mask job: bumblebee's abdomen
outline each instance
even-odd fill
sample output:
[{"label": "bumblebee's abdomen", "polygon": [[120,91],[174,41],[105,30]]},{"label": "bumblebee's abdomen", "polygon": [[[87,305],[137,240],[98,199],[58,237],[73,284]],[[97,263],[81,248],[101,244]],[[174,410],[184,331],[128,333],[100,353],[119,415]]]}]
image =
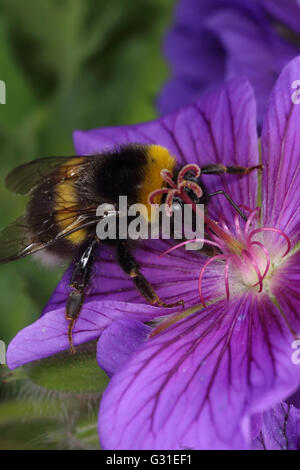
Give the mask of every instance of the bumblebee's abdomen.
[{"label": "bumblebee's abdomen", "polygon": [[81,229],[63,237],[61,236],[69,230],[75,230],[78,225],[78,218],[80,207],[80,203],[78,192],[76,186],[77,177],[76,172],[71,166],[67,168],[64,166],[62,169],[57,171],[56,175],[39,184],[34,190],[27,208],[26,218],[34,241],[39,243],[45,245],[55,240],[53,244],[47,248],[48,255],[50,252],[63,258],[71,258],[79,251],[81,246],[86,242],[89,234],[87,229]]},{"label": "bumblebee's abdomen", "polygon": [[[77,176],[75,171],[72,167],[72,160],[71,158],[68,168],[64,167],[61,171],[59,176],[60,176],[64,179],[56,185],[54,193],[54,217],[57,223],[58,229],[61,233],[71,230],[75,230],[79,225],[78,218],[80,207],[80,195],[77,186]],[[72,245],[79,246],[87,239],[88,231],[85,229],[80,229],[65,237]]]}]

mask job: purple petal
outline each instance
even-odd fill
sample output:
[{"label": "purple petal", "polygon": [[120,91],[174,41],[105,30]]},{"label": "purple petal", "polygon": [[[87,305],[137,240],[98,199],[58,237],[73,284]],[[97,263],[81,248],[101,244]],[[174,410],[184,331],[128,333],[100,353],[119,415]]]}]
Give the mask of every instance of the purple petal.
[{"label": "purple petal", "polygon": [[291,405],[285,403],[281,403],[275,407],[263,413],[262,418],[262,427],[260,433],[253,443],[253,450],[300,450],[300,410],[298,410]]},{"label": "purple petal", "polygon": [[[225,65],[224,50],[217,38],[209,34],[205,28],[187,29],[180,18],[180,23],[167,36],[165,44],[165,52],[173,67],[175,74],[178,72],[179,76],[186,77],[191,84],[194,80],[200,86],[209,82],[212,77],[224,77]],[[206,67],[203,67],[203,62],[206,62]],[[188,24],[188,28],[193,25]],[[201,43],[202,47],[199,47]]]},{"label": "purple petal", "polygon": [[[53,355],[70,348],[67,334],[69,321],[65,320],[65,307],[61,307],[45,314],[36,322],[20,331],[8,346],[7,355],[7,364],[10,369],[14,369],[27,363]],[[149,306],[119,302],[108,301],[104,302],[90,301],[85,304],[82,310],[73,332],[74,345],[77,346],[83,343],[98,339],[104,329],[113,322],[123,318],[129,318],[133,320],[146,321],[152,320],[157,314],[159,309]]]},{"label": "purple petal", "polygon": [[299,190],[300,182],[300,135],[299,131],[300,113],[300,106],[292,101],[295,90],[291,87],[295,80],[299,80],[300,74],[300,57],[297,57],[285,67],[276,84],[270,100],[262,135],[262,158],[264,167],[262,187],[263,193],[263,205],[264,225],[278,228],[286,232],[295,244],[299,240],[300,220]]},{"label": "purple petal", "polygon": [[281,0],[262,0],[263,6],[268,13],[274,17],[279,21],[283,23],[288,27],[295,31],[296,33],[300,34],[300,5],[298,0],[285,0],[284,2]]},{"label": "purple petal", "polygon": [[[133,252],[142,273],[150,283],[160,298],[167,303],[172,303],[180,300],[184,300],[186,308],[199,304],[200,300],[198,290],[198,280],[201,268],[207,259],[201,253],[180,248],[168,254],[160,256],[175,243],[167,240],[150,240],[138,243]],[[102,245],[99,249],[99,257],[96,261],[90,289],[87,299],[99,301],[114,300],[149,305],[136,288],[131,278],[124,273],[116,261],[114,251]],[[204,277],[203,289],[207,300],[216,298],[224,293],[224,287],[223,272],[214,266],[209,266]],[[52,311],[65,306],[70,289],[68,286],[70,277],[70,269],[57,287],[44,312]],[[158,307],[152,307],[159,311],[162,316],[171,310]]]},{"label": "purple petal", "polygon": [[300,409],[300,389],[298,389],[293,395],[286,400],[286,402],[294,406],[295,408]]},{"label": "purple petal", "polygon": [[110,376],[117,372],[120,368],[126,364],[134,352],[145,342],[152,330],[152,328],[136,320],[135,320],[125,318],[118,321],[113,322],[103,333],[98,343],[97,351],[97,355],[99,366]]},{"label": "purple petal", "polygon": [[290,46],[287,46],[272,35],[267,22],[259,14],[255,21],[250,17],[245,15],[243,11],[227,8],[216,13],[208,18],[206,22],[207,26],[219,38],[227,53],[227,78],[232,78],[238,76],[244,76],[248,78],[254,89],[258,108],[258,116],[262,117],[264,116],[269,94],[273,87],[275,82],[275,78],[283,66],[296,55],[297,51]]},{"label": "purple petal", "polygon": [[[100,246],[99,251],[99,260],[96,261],[91,286],[74,330],[74,344],[78,345],[94,339],[98,339],[104,328],[110,325],[112,321],[128,317],[141,321],[150,321],[159,317],[182,311],[182,307],[164,308],[149,305],[137,290],[130,276],[125,275],[114,259],[114,255],[109,248]],[[160,255],[174,244],[169,241],[158,240],[149,242],[142,242],[136,247],[135,255],[141,267],[141,271],[150,282],[160,298],[166,302],[172,303],[180,300],[184,300],[186,308],[200,304],[198,281],[200,270],[206,259],[200,252],[188,252],[182,248],[164,256]],[[11,343],[8,352],[8,362],[10,368],[14,368],[25,363],[52,355],[69,348],[67,332],[69,323],[65,319],[65,312],[66,304],[70,290],[69,283],[72,266],[60,282],[38,321],[21,331]],[[211,265],[207,268],[203,282],[203,289],[205,293],[205,299],[208,301],[225,295],[224,283],[222,271]]]},{"label": "purple petal", "polygon": [[176,324],[149,340],[113,378],[104,394],[99,415],[99,428],[101,444],[107,449],[205,449],[244,448],[250,445],[250,416],[273,406],[298,387],[300,380],[300,373],[290,359],[290,345],[292,336],[279,312],[266,295],[250,296],[216,304]]},{"label": "purple petal", "polygon": [[214,88],[219,85],[224,81],[226,63],[224,50],[218,39],[208,32],[201,24],[202,19],[206,17],[211,10],[215,8],[218,2],[212,0],[206,1],[190,0],[188,1],[179,1],[175,11],[175,20],[174,25],[168,33],[165,40],[164,49],[166,57],[169,62],[173,72],[173,76],[163,89],[158,98],[158,107],[162,115],[175,111],[181,106],[192,103],[207,91]]},{"label": "purple petal", "polygon": [[[279,266],[272,277],[271,292],[276,299],[290,324],[290,328],[295,330],[293,335],[300,338],[300,259],[300,252],[298,251],[291,256]],[[291,356],[293,351],[291,348]]]},{"label": "purple petal", "polygon": [[[164,88],[158,102],[160,112],[164,114],[176,110],[181,105],[190,103],[208,90],[219,85],[223,81],[233,77],[246,76],[254,87],[258,105],[258,119],[261,124],[267,100],[275,81],[283,66],[299,52],[300,48],[283,39],[265,10],[269,11],[282,21],[291,26],[296,26],[299,14],[295,5],[291,5],[292,0],[288,0],[288,5],[278,5],[282,0],[264,1],[265,11],[260,2],[240,0],[181,0],[176,8],[174,24],[167,35],[165,43],[165,54],[170,64],[172,75],[169,83]],[[296,30],[299,31],[299,23]],[[173,93],[176,87],[177,93]]]},{"label": "purple petal", "polygon": [[190,104],[197,100],[205,93],[216,87],[216,85],[220,85],[221,81],[213,84],[210,82],[206,85],[200,80],[196,80],[174,77],[164,85],[157,100],[157,104],[161,115],[176,111],[185,105]]},{"label": "purple petal", "polygon": [[258,413],[252,416],[251,417],[250,426],[250,430],[251,440],[255,440],[258,436],[261,430],[262,426],[262,413]]},{"label": "purple petal", "polygon": [[[294,340],[291,341],[290,352],[291,360],[298,361],[300,360],[300,345],[295,338],[300,338],[300,328],[298,324],[300,320],[300,252],[298,251],[287,259],[276,271],[272,283],[271,290],[283,312],[287,320],[290,324],[290,328],[294,330]],[[300,388],[291,396],[286,401],[290,404],[294,405],[296,408],[300,408]],[[300,368],[300,364],[298,362],[298,368]]]},{"label": "purple petal", "polygon": [[[78,154],[89,154],[98,153],[117,145],[135,142],[150,144],[159,144],[168,148],[177,159],[180,164],[197,163],[201,166],[213,163],[221,163],[225,165],[253,166],[258,164],[258,157],[255,102],[252,89],[246,80],[238,79],[227,83],[224,87],[210,94],[193,104],[159,120],[137,125],[98,129],[87,131],[75,131],[74,136],[75,147]],[[256,207],[257,185],[257,176],[255,172],[245,177],[240,177],[235,175],[219,176],[205,176],[205,183],[210,192],[217,190],[224,189],[230,194],[237,204],[247,205],[252,208]],[[231,206],[220,197],[216,196],[210,206],[210,214],[219,217],[221,214],[231,222],[234,216]]]},{"label": "purple petal", "polygon": [[[217,92],[211,93],[194,105],[207,132],[203,139],[200,132],[193,132],[196,144],[199,149],[199,160],[201,164],[218,163],[229,166],[234,165],[249,167],[258,165],[258,156],[256,122],[256,107],[252,87],[243,79],[237,79],[230,82]],[[206,176],[205,183],[211,193],[223,188],[238,205],[244,205],[252,208],[256,206],[257,190],[257,173],[253,172],[245,177],[234,175],[225,175],[221,177]],[[214,197],[209,208],[209,214],[218,218],[222,216],[232,225],[235,214],[231,206],[227,204],[219,197]]]}]

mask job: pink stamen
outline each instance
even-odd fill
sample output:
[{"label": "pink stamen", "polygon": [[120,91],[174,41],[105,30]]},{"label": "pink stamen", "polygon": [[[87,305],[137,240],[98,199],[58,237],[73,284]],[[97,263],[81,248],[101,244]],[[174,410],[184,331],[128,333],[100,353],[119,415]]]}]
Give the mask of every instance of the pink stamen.
[{"label": "pink stamen", "polygon": [[201,210],[199,208],[190,198],[184,190],[180,194],[181,199],[186,203],[191,205],[195,213],[197,213],[203,217],[204,221],[209,228],[221,239],[223,239],[226,243],[231,245],[231,248],[240,251],[242,247],[241,243],[237,240],[233,238],[230,234],[225,231],[212,219],[211,219]]},{"label": "pink stamen", "polygon": [[216,255],[207,261],[202,268],[200,272],[198,283],[198,287],[200,299],[204,307],[206,307],[206,304],[204,298],[202,294],[202,282],[204,274],[205,271],[209,264],[210,264],[216,260],[217,259],[227,259],[227,257],[223,255]]},{"label": "pink stamen", "polygon": [[221,246],[217,243],[209,240],[197,238],[195,238],[195,239],[182,242],[173,247],[172,247],[161,254],[160,253],[160,257],[165,255],[179,248],[188,244],[193,243],[199,242],[207,244],[213,246],[218,247],[221,251]]},{"label": "pink stamen", "polygon": [[156,204],[155,199],[156,196],[164,194],[167,194],[171,191],[168,189],[158,189],[149,194],[148,199],[148,201],[150,205],[154,205]]},{"label": "pink stamen", "polygon": [[240,216],[236,215],[234,220],[235,224],[236,233],[238,236],[238,237],[242,238],[242,232],[240,224],[239,217]]},{"label": "pink stamen", "polygon": [[[182,180],[180,184],[174,182],[172,178],[172,174],[169,170],[163,169],[160,174],[165,181],[169,184],[170,188],[165,188],[159,189],[153,192],[149,196],[150,200],[153,200],[153,195],[156,196],[159,194],[166,194],[166,190],[169,191],[174,191],[174,196],[176,194],[187,204],[191,205],[195,213],[197,213],[201,216],[208,227],[217,235],[227,243],[230,244],[232,250],[239,252],[242,247],[241,243],[233,238],[230,234],[223,230],[214,220],[210,219],[198,205],[191,199],[185,190],[185,186],[190,184],[197,185],[190,188],[197,193],[202,195],[202,190],[200,186],[195,183],[191,182],[187,182]],[[196,176],[201,174],[200,168],[196,165],[187,165],[180,171],[178,176],[180,181],[183,177],[187,171],[195,171]]]},{"label": "pink stamen", "polygon": [[[274,232],[284,237],[287,242],[287,249],[283,256],[287,255],[291,249],[291,242],[288,236],[282,231],[278,229],[266,227],[255,229],[249,234],[254,218],[260,220],[261,209],[257,207],[253,210],[245,206],[240,206],[251,213],[243,229],[237,214],[234,219],[235,229],[235,235],[232,234],[224,219],[220,219],[219,224],[214,220],[209,218],[199,205],[194,201],[187,188],[199,199],[203,195],[203,191],[200,185],[193,181],[186,180],[185,177],[188,172],[193,173],[197,179],[202,173],[198,165],[191,164],[182,168],[178,174],[177,178],[177,182],[174,182],[172,173],[165,169],[161,171],[161,175],[168,185],[168,188],[162,188],[152,192],[149,197],[149,203],[153,205],[156,195],[166,194],[166,208],[168,215],[172,214],[173,197],[177,196],[186,204],[191,205],[194,212],[202,216],[206,225],[206,231],[209,235],[211,240],[202,239],[198,238],[182,242],[170,248],[159,256],[167,255],[176,249],[191,243],[195,243],[200,242],[214,247],[224,253],[213,256],[204,264],[200,271],[198,282],[199,295],[204,308],[206,305],[202,290],[202,285],[205,271],[210,264],[219,259],[226,260],[224,272],[224,276],[225,288],[227,301],[230,297],[229,272],[230,266],[236,260],[237,264],[242,270],[241,261],[241,256],[243,259],[243,263],[250,264],[256,273],[258,280],[252,287],[260,286],[258,292],[262,292],[263,288],[263,282],[269,271],[270,267],[270,255],[268,250],[260,241],[251,241],[255,235],[261,232]],[[262,274],[256,258],[256,252],[250,249],[255,246],[265,253],[266,261],[266,265]],[[248,278],[244,280],[248,282]]]},{"label": "pink stamen", "polygon": [[259,280],[257,284],[254,285],[260,285],[259,292],[262,292],[263,286],[263,281],[261,273],[257,264],[255,260],[251,254],[246,250],[244,250],[243,253],[243,255],[245,255],[251,263],[255,270]]},{"label": "pink stamen", "polygon": [[190,189],[195,193],[198,198],[201,198],[203,194],[203,192],[201,188],[197,183],[189,181],[183,181],[179,186],[180,189],[186,188],[186,187]]},{"label": "pink stamen", "polygon": [[194,173],[195,178],[199,178],[201,174],[201,171],[198,165],[194,164],[188,164],[181,169],[178,175],[177,181],[178,185],[181,184],[184,179],[186,173],[190,172]]},{"label": "pink stamen", "polygon": [[259,220],[259,215],[261,211],[258,207],[252,211],[246,223],[245,228],[245,234],[248,234],[250,227],[251,224],[254,218],[257,217]]},{"label": "pink stamen", "polygon": [[220,220],[220,224],[223,229],[227,232],[230,233],[230,230],[223,217],[221,217]]},{"label": "pink stamen", "polygon": [[[254,211],[252,210],[254,209],[252,209],[247,206],[239,204],[241,205],[237,206],[241,209],[243,209],[251,213]],[[257,217],[260,217],[261,213],[261,209],[260,207],[256,207],[254,210],[259,210],[258,211],[258,213]]]},{"label": "pink stamen", "polygon": [[[166,198],[165,202],[166,206],[166,212],[168,216],[171,216],[173,212],[172,205],[174,196],[175,196],[177,192],[174,190],[170,190],[169,193]],[[169,209],[167,209],[168,206]]]},{"label": "pink stamen", "polygon": [[[269,253],[266,247],[261,243],[257,241],[253,241],[255,242],[251,242],[250,246],[254,245],[259,246],[264,252],[266,256],[267,262],[267,263],[264,274],[262,276],[262,280],[265,278],[269,270],[270,264],[270,258]],[[254,283],[254,287],[258,285],[259,283],[259,282],[255,284]]]},{"label": "pink stamen", "polygon": [[229,300],[230,296],[229,283],[229,267],[233,256],[229,256],[231,257],[227,258],[225,268],[224,275],[225,287],[227,300]]},{"label": "pink stamen", "polygon": [[291,249],[291,242],[289,238],[282,230],[268,227],[262,227],[264,228],[259,228],[254,230],[250,235],[248,239],[250,241],[255,234],[262,232],[272,232],[277,233],[284,237],[286,239],[288,246],[287,251],[281,256],[284,257],[288,254]]},{"label": "pink stamen", "polygon": [[169,186],[175,189],[177,189],[177,185],[175,184],[173,180],[173,176],[171,172],[169,170],[163,169],[160,173],[162,178],[169,184]]},{"label": "pink stamen", "polygon": [[238,208],[239,207],[241,209],[243,209],[251,213],[251,212],[254,210],[245,205],[239,204]]}]

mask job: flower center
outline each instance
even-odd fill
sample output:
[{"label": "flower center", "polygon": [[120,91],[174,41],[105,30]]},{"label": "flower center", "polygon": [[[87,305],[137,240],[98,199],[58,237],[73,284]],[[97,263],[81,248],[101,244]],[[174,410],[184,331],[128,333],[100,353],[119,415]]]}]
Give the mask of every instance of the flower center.
[{"label": "flower center", "polygon": [[[250,213],[245,226],[241,228],[239,216],[237,214],[234,221],[234,229],[230,230],[224,221],[215,222],[204,213],[202,213],[208,234],[211,239],[197,239],[185,241],[166,251],[165,254],[189,243],[200,242],[213,246],[216,251],[215,255],[209,258],[203,266],[200,272],[198,286],[201,301],[205,307],[205,301],[202,290],[202,283],[207,267],[212,263],[218,260],[224,260],[224,282],[227,299],[230,299],[230,288],[229,275],[231,271],[243,286],[249,288],[255,288],[258,292],[262,292],[264,284],[271,276],[275,266],[273,250],[265,245],[263,234],[271,233],[284,238],[287,244],[287,249],[280,257],[285,257],[291,249],[291,243],[289,237],[281,230],[271,227],[259,227],[260,207],[253,210],[247,209]],[[198,207],[189,196],[185,188],[193,191],[197,197],[202,196],[202,190],[198,184],[189,182],[184,179],[187,172],[194,172],[195,176],[199,178],[201,171],[197,165],[187,165],[180,172],[177,179],[177,184],[173,181],[171,173],[163,169],[161,175],[170,187],[154,191],[149,197],[150,204],[154,204],[154,198],[157,194],[162,192],[167,194],[166,203],[169,207],[169,214],[172,214],[172,201],[174,196],[180,196],[185,203],[191,204],[195,212],[199,211]]]}]

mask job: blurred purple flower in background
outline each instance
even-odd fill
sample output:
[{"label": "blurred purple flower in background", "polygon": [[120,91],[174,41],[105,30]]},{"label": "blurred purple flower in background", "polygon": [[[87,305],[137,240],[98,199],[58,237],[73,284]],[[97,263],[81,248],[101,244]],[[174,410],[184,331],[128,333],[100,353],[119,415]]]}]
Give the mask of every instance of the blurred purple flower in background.
[{"label": "blurred purple flower in background", "polygon": [[258,121],[261,125],[269,95],[281,70],[292,58],[300,53],[300,6],[296,0],[264,0],[260,1],[250,0],[180,0],[176,10],[174,24],[165,40],[165,54],[171,68],[171,78],[164,88],[158,100],[158,107],[162,115],[171,112],[195,100],[202,94],[220,84],[225,80],[238,76],[246,76],[254,88],[258,109]]},{"label": "blurred purple flower in background", "polygon": [[[262,162],[264,166],[261,185],[262,217],[260,223],[258,211],[252,211],[251,222],[241,225],[231,207],[216,197],[208,208],[209,213],[230,235],[232,243],[218,242],[225,259],[214,259],[200,252],[189,252],[179,248],[161,257],[162,253],[176,245],[170,241],[151,240],[142,242],[135,252],[143,273],[152,284],[161,298],[168,302],[184,299],[186,307],[194,307],[195,314],[180,313],[146,305],[114,260],[112,252],[101,246],[92,287],[74,331],[74,345],[99,338],[97,354],[99,364],[112,378],[102,400],[99,417],[99,429],[102,446],[108,449],[174,449],[249,448],[254,439],[254,448],[299,448],[299,410],[282,402],[298,389],[300,382],[300,366],[292,362],[293,342],[300,332],[300,259],[299,250],[300,210],[299,198],[300,176],[300,107],[292,99],[294,81],[300,79],[300,57],[284,68],[271,97],[262,132]],[[74,132],[75,147],[78,154],[92,154],[123,143],[135,142],[164,145],[173,153],[181,164],[192,162],[201,166],[210,163],[230,165],[256,166],[259,160],[254,93],[245,79],[235,79],[191,105],[159,120],[139,125]],[[19,333],[8,347],[7,365],[12,368],[68,349],[67,322],[64,318],[69,273],[67,272],[39,320]],[[259,194],[258,175],[254,172],[246,176],[206,176],[205,182],[209,190],[225,189],[237,203],[255,210]],[[201,290],[208,306],[204,310],[200,304],[198,280],[201,271]],[[162,323],[154,329],[145,323],[167,314]]]}]

